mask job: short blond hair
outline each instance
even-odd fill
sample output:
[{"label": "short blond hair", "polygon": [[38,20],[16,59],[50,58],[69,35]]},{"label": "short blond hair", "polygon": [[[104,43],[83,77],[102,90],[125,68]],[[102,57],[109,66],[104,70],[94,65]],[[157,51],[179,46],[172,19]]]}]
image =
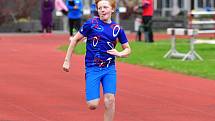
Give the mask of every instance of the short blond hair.
[{"label": "short blond hair", "polygon": [[[113,9],[116,9],[116,0],[104,0],[105,1],[109,1],[110,4]],[[98,7],[98,2],[103,1],[103,0],[95,0],[96,7]]]}]

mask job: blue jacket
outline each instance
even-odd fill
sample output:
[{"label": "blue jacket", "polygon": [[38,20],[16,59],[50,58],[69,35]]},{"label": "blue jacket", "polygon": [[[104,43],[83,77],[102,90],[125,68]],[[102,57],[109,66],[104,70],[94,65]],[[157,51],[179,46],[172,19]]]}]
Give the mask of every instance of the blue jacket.
[{"label": "blue jacket", "polygon": [[[83,9],[82,0],[66,0],[66,4],[69,10],[68,14],[68,18],[71,19],[80,19],[82,17],[83,13]],[[75,6],[77,6],[77,9],[75,9]]]}]

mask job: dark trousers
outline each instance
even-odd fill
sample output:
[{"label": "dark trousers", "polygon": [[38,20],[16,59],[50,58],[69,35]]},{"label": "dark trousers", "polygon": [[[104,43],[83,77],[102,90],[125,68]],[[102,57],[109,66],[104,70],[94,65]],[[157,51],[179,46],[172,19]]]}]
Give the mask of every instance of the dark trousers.
[{"label": "dark trousers", "polygon": [[81,26],[81,19],[69,19],[69,24],[70,32],[70,36],[73,36],[73,29],[77,30],[75,31],[79,31],[79,30]]},{"label": "dark trousers", "polygon": [[145,42],[154,42],[153,36],[152,23],[152,16],[142,16],[142,19],[144,27],[144,34]]}]

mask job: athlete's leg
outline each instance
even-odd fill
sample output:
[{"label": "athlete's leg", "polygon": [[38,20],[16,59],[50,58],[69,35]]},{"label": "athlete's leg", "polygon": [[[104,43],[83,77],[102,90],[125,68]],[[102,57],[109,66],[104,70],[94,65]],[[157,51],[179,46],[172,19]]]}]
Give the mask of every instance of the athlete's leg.
[{"label": "athlete's leg", "polygon": [[85,80],[86,84],[86,97],[88,108],[92,110],[96,109],[98,106],[100,98],[100,85],[101,75],[103,75],[97,72],[99,71],[94,71],[97,69],[93,67],[89,67],[91,68],[86,68],[86,73],[85,77],[86,81]]},{"label": "athlete's leg", "polygon": [[94,100],[87,101],[88,108],[91,110],[95,110],[98,106],[99,104],[99,100],[101,99],[92,99]]},{"label": "athlete's leg", "polygon": [[104,96],[105,111],[104,114],[104,121],[113,121],[114,116],[115,112],[115,95],[110,93],[106,93]]},{"label": "athlete's leg", "polygon": [[115,102],[116,86],[116,71],[115,66],[109,66],[108,69],[108,73],[106,73],[106,74],[102,79],[102,83],[104,95],[105,112],[104,113],[104,121],[112,121],[114,117],[115,111]]}]

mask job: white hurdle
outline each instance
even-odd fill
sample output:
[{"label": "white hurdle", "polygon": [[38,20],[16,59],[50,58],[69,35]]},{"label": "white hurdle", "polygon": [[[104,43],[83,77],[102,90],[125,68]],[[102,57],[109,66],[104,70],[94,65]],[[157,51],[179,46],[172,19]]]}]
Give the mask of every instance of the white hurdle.
[{"label": "white hurdle", "polygon": [[[177,28],[168,28],[167,30],[167,34],[172,36],[171,41],[171,47],[169,51],[164,55],[164,58],[182,58],[183,62],[185,60],[194,60],[196,59],[203,60],[196,52],[194,49],[194,40],[195,42],[194,36],[198,34],[198,30],[191,29]],[[176,35],[183,35],[190,36],[190,51],[187,53],[181,53],[176,50]]]}]

